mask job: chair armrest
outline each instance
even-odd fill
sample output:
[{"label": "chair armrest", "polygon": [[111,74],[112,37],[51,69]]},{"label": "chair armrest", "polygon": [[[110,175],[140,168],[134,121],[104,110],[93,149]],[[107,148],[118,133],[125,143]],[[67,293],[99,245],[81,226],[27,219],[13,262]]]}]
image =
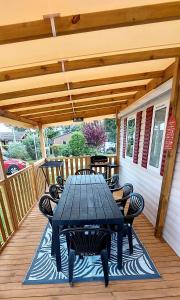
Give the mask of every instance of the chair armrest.
[{"label": "chair armrest", "polygon": [[110,189],[112,193],[118,191],[122,190],[123,187],[117,187],[119,188]]}]

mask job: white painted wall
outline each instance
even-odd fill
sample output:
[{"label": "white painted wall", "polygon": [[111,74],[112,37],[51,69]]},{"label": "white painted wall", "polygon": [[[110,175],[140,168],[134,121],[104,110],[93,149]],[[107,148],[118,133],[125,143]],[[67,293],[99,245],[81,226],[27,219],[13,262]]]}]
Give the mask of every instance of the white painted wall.
[{"label": "white painted wall", "polygon": [[[167,89],[163,86],[156,90],[147,96],[147,102],[145,98],[141,101],[143,102],[138,102],[138,109],[135,105],[132,110],[128,109],[122,117],[121,132],[121,138],[120,145],[121,143],[120,156],[120,183],[123,184],[130,181],[134,186],[134,191],[139,192],[144,197],[145,201],[145,206],[144,213],[151,223],[155,226],[156,220],[157,212],[162,181],[162,177],[159,171],[157,172],[149,168],[146,169],[141,166],[142,155],[144,135],[145,122],[146,112],[146,108],[152,105],[156,105],[162,101],[170,101],[170,92],[171,82],[169,82],[169,86],[166,84]],[[165,224],[163,235],[164,238],[180,257],[180,143],[179,148],[177,156],[175,169],[169,203],[168,211]],[[123,136],[123,131],[124,117],[129,117],[132,113],[136,113],[139,111],[143,111],[142,118],[142,122],[141,127],[139,155],[138,164],[134,164],[133,161],[128,158],[122,158]]]}]

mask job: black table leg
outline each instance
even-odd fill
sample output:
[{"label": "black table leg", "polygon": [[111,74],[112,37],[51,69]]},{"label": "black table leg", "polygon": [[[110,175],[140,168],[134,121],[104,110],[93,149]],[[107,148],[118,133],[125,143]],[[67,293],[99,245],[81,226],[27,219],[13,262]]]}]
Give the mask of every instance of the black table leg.
[{"label": "black table leg", "polygon": [[53,250],[52,248],[54,255],[55,253],[56,261],[57,271],[60,272],[61,270],[61,259],[60,244],[59,227],[57,226],[53,226],[53,232],[52,236],[53,246],[52,244],[53,248]]},{"label": "black table leg", "polygon": [[122,227],[121,229],[118,225],[117,236],[117,261],[118,269],[122,269],[122,258],[123,242],[123,234]]}]

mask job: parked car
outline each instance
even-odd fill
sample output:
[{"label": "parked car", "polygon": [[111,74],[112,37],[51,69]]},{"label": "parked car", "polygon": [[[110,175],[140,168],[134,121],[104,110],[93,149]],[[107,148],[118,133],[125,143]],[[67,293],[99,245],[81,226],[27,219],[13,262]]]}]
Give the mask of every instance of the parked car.
[{"label": "parked car", "polygon": [[4,166],[7,173],[8,174],[12,174],[26,167],[27,166],[27,162],[23,161],[19,159],[10,158],[3,156],[4,162]]}]

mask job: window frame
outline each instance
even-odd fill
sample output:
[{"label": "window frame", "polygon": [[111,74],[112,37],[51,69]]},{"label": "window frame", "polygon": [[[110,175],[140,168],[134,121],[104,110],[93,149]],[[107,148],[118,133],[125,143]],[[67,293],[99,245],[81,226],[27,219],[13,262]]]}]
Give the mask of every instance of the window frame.
[{"label": "window frame", "polygon": [[[165,137],[167,125],[168,116],[169,112],[169,103],[164,101],[163,101],[159,103],[155,105],[154,105],[152,121],[151,128],[151,133],[149,147],[148,155],[148,159],[147,168],[154,171],[154,172],[158,173],[160,172],[162,159],[164,146]],[[150,158],[152,143],[153,131],[154,127],[155,115],[156,111],[161,110],[159,109],[166,108],[165,120],[165,124],[164,129],[162,141],[160,154],[159,161],[159,167],[157,168],[151,165],[150,164]]]},{"label": "window frame", "polygon": [[[126,145],[125,154],[125,158],[126,158],[131,161],[133,161],[134,151],[135,140],[136,126],[136,114],[132,114],[134,115],[129,115],[131,116],[127,117],[127,121],[126,136]],[[128,137],[128,121],[133,119],[135,120],[135,124],[134,137],[134,141],[133,148],[132,157],[128,156],[127,153]]]}]

